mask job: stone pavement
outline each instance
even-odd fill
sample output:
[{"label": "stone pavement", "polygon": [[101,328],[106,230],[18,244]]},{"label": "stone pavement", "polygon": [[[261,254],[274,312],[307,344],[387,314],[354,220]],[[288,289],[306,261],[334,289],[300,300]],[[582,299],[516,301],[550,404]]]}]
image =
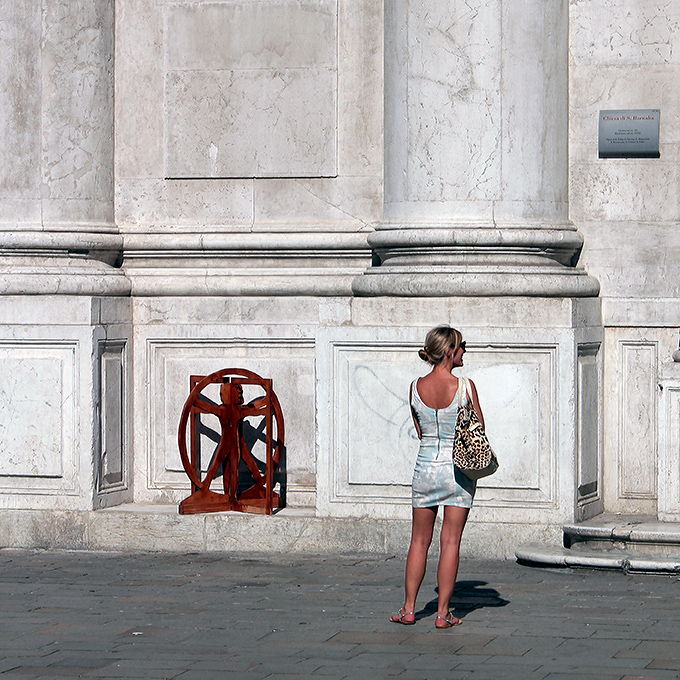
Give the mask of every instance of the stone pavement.
[{"label": "stone pavement", "polygon": [[680,585],[678,575],[626,575],[619,572],[530,569],[509,561],[463,561],[454,600],[455,610],[465,623],[443,632],[433,628],[436,603],[433,562],[421,593],[419,620],[409,627],[388,623],[388,615],[400,605],[404,559],[372,556],[231,556],[216,554],[37,552],[4,549],[0,551],[0,679],[60,678],[180,678],[184,680],[245,680],[314,678],[487,679],[609,680],[680,677]]}]

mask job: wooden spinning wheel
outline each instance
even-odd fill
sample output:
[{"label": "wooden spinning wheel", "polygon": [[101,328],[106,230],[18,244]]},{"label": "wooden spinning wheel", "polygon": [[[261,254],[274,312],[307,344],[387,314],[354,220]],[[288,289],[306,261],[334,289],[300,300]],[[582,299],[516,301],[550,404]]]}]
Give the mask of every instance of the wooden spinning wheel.
[{"label": "wooden spinning wheel", "polygon": [[[230,510],[269,514],[282,503],[280,497],[274,490],[274,477],[284,450],[284,422],[279,402],[272,388],[272,381],[245,369],[225,369],[206,376],[190,376],[191,392],[184,406],[179,424],[178,443],[182,464],[191,482],[192,494],[179,504],[179,514],[189,514]],[[211,414],[218,419],[221,430],[216,448],[202,480],[199,437],[203,429],[200,418],[202,414]],[[244,435],[245,419],[260,417],[259,428],[250,427],[252,446],[248,447]],[[202,394],[204,388],[220,382],[220,403],[216,403]],[[265,393],[246,404],[244,403],[244,386],[257,386]],[[244,463],[253,483],[239,492],[239,469]],[[265,444],[265,462],[258,461],[252,453],[252,448],[257,440]],[[223,493],[211,491],[209,486],[221,471],[223,479]],[[190,458],[187,451],[187,423],[190,423]]]}]

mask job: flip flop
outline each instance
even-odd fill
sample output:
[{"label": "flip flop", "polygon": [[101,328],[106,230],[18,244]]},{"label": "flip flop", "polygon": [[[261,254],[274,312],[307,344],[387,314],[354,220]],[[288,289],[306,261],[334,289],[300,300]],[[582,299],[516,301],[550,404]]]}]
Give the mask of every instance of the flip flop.
[{"label": "flip flop", "polygon": [[[404,625],[415,625],[415,620],[414,611],[408,612],[404,612],[402,607],[398,612],[390,617],[390,622],[398,623]],[[404,620],[408,616],[414,616],[413,620]]]},{"label": "flip flop", "polygon": [[[439,629],[446,629],[461,624],[462,620],[458,618],[453,616],[451,612],[448,612],[445,617],[437,616],[435,620],[435,627]],[[442,621],[444,624],[438,624],[438,621]]]}]

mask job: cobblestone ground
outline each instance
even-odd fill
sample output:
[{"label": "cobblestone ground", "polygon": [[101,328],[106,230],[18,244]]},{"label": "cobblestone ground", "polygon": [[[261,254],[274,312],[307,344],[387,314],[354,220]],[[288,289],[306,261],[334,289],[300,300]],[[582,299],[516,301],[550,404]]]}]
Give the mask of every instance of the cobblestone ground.
[{"label": "cobblestone ground", "polygon": [[184,680],[243,680],[317,678],[489,679],[612,680],[647,678],[680,678],[680,585],[678,576],[625,575],[617,572],[536,570],[507,561],[463,561],[453,602],[455,613],[464,619],[463,625],[444,631],[434,630],[436,599],[433,563],[424,583],[416,626],[390,624],[388,617],[401,603],[404,560],[384,557],[231,556],[211,554],[119,554],[13,551],[0,549],[0,678],[180,678]]}]

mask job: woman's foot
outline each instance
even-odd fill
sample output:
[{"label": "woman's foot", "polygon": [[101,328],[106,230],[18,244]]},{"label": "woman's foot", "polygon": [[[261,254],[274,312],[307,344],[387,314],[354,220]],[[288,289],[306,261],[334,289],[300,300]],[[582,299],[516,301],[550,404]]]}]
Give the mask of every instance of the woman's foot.
[{"label": "woman's foot", "polygon": [[401,624],[406,625],[411,625],[415,624],[415,615],[414,611],[409,612],[405,612],[403,607],[398,612],[390,617],[390,621]]},{"label": "woman's foot", "polygon": [[462,620],[452,615],[449,611],[444,617],[437,615],[435,622],[435,627],[439,629],[444,629],[461,624]]}]

